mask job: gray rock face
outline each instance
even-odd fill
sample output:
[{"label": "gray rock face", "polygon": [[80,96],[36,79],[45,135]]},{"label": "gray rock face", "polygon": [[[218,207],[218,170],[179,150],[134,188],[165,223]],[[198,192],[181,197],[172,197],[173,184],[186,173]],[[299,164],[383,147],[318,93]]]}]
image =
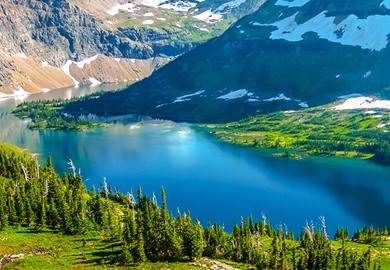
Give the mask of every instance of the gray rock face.
[{"label": "gray rock face", "polygon": [[[133,26],[128,22],[120,27],[121,16],[128,16],[124,13],[110,17],[98,16],[86,8],[89,5],[94,5],[94,0],[88,3],[84,2],[84,6],[70,0],[1,0],[0,5],[0,91],[11,92],[19,87],[27,86],[31,80],[35,83],[40,80],[37,71],[28,72],[32,69],[50,66],[60,68],[69,60],[77,62],[99,54],[114,58],[146,59],[160,55],[176,56],[188,51],[204,40],[190,38],[194,31],[202,31],[190,25],[177,26],[173,27],[168,24],[150,27],[143,25]],[[253,5],[259,5],[263,0],[247,0],[241,11],[237,10],[234,12],[239,13],[253,9]],[[218,6],[227,0],[210,1]],[[15,56],[26,59],[23,63],[16,61]],[[38,91],[42,84],[36,83],[34,91]],[[173,12],[168,14],[174,18],[179,15]],[[143,18],[143,13],[134,15]],[[149,7],[143,6],[142,13]],[[240,16],[227,13],[236,18]],[[103,13],[107,15],[107,10],[102,10]],[[36,81],[30,78],[32,74]],[[34,63],[29,62],[30,58]],[[88,81],[88,77],[83,79]]]},{"label": "gray rock face", "polygon": [[0,38],[0,42],[3,52],[8,52],[9,54],[24,53],[29,57],[43,59],[53,65],[59,66],[69,59],[77,61],[100,53],[108,56],[142,58],[147,58],[152,55],[152,51],[146,46],[131,40],[125,36],[102,29],[100,22],[90,15],[85,13],[77,7],[72,5],[65,0],[51,1],[25,0],[8,0],[0,5],[0,27],[2,31]]}]

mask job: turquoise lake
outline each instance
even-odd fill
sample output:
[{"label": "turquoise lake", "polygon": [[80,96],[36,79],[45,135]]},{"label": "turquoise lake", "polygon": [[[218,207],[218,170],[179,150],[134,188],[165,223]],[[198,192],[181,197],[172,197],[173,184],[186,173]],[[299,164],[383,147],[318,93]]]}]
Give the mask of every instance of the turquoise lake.
[{"label": "turquoise lake", "polygon": [[[190,124],[151,119],[147,117],[131,116],[110,119],[111,126],[80,132],[48,131],[32,131],[28,129],[28,120],[17,119],[10,112],[22,99],[6,99],[0,101],[0,141],[11,143],[38,155],[42,163],[50,155],[58,173],[69,172],[67,162],[71,159],[80,170],[86,184],[90,189],[94,185],[97,189],[105,176],[112,188],[118,186],[121,192],[136,191],[138,186],[142,186],[143,192],[151,196],[154,192],[159,200],[161,185],[166,189],[168,208],[175,214],[178,210],[182,212],[190,210],[192,218],[198,218],[204,226],[209,222],[224,224],[229,231],[235,222],[240,223],[241,217],[252,214],[255,219],[260,219],[263,212],[274,226],[287,226],[288,230],[299,232],[306,223],[320,224],[319,216],[325,216],[328,231],[332,236],[337,226],[347,227],[352,231],[365,225],[371,225],[378,227],[390,227],[390,168],[377,165],[366,161],[329,158],[309,158],[298,160],[271,157],[262,151],[238,147],[219,142],[209,135],[193,130]],[[111,85],[107,86],[70,88],[27,97],[23,101],[42,99],[61,98],[83,95],[99,90],[109,90],[120,86]]]}]

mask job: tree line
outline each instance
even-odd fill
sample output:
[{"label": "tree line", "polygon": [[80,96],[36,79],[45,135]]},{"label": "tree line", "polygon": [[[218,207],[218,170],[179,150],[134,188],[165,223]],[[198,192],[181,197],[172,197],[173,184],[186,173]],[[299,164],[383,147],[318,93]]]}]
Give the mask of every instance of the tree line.
[{"label": "tree line", "polygon": [[142,193],[142,189],[138,188],[137,194],[121,193],[118,188],[112,189],[104,178],[98,189],[87,190],[80,175],[71,161],[68,163],[72,172],[66,173],[61,177],[55,172],[50,157],[45,165],[41,165],[34,157],[8,145],[0,144],[0,230],[12,226],[24,226],[39,229],[51,229],[60,233],[70,234],[103,233],[122,245],[122,253],[114,263],[129,265],[145,262],[193,260],[205,256],[210,258],[223,259],[255,265],[259,269],[381,269],[379,262],[375,261],[370,249],[359,251],[348,248],[346,244],[350,240],[358,243],[374,243],[388,234],[387,230],[378,231],[366,227],[355,232],[354,237],[350,239],[348,231],[338,228],[334,239],[343,242],[337,248],[332,245],[326,230],[325,220],[318,229],[311,225],[305,226],[299,236],[281,228],[273,228],[264,215],[261,220],[256,221],[251,217],[243,218],[240,224],[235,224],[232,232],[228,232],[219,224],[209,224],[204,228],[198,220],[192,218],[190,212],[173,214],[167,208],[165,190],[161,189],[160,205],[154,195],[150,197]]}]

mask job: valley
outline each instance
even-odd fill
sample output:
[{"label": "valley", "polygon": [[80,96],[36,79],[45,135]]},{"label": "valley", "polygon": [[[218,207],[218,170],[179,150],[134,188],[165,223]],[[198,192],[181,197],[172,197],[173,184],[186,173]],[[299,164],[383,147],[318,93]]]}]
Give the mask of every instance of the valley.
[{"label": "valley", "polygon": [[384,27],[390,20],[390,2],[381,0],[368,1],[304,0],[133,0],[6,0],[0,3],[0,212],[0,269],[257,269],[328,269],[369,270],[390,269],[389,211],[390,135],[389,29]]}]

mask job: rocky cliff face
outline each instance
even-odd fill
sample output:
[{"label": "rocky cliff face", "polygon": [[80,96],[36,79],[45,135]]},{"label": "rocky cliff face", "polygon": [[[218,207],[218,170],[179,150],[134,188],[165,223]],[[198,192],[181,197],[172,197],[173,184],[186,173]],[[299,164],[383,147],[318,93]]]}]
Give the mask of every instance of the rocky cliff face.
[{"label": "rocky cliff face", "polygon": [[[161,1],[147,0],[130,2],[122,0],[3,0],[0,4],[0,92],[10,95],[17,94],[40,92],[44,90],[92,82],[135,81],[150,75],[157,68],[168,62],[171,56],[176,56],[191,49],[196,44],[213,36],[209,34],[211,27],[220,30],[227,27],[223,25],[208,24],[209,29],[191,28],[187,25],[181,25],[177,22],[164,23],[172,18],[185,17],[190,14],[190,7],[196,7],[188,2],[189,9],[180,6],[182,2],[172,2],[169,8],[164,7],[160,12]],[[202,37],[197,36],[200,31],[208,34]],[[159,13],[158,18],[154,18],[154,14],[148,11]],[[188,38],[193,34],[198,38]],[[160,24],[153,23],[159,19]],[[141,18],[140,22],[133,18]]]},{"label": "rocky cliff face", "polygon": [[[23,89],[28,92],[39,92],[43,90],[73,85],[74,82],[67,73],[62,72],[60,68],[69,60],[77,62],[99,54],[114,58],[135,59],[147,59],[152,57],[153,53],[149,46],[131,40],[123,35],[104,29],[99,21],[79,8],[64,0],[48,1],[24,0],[5,0],[0,5],[0,27],[2,31],[0,37],[0,89],[7,93],[12,94],[13,89]],[[141,73],[146,76],[150,74],[154,67],[159,65],[155,65],[148,68]],[[77,69],[74,74],[83,82],[89,79],[81,76],[82,72],[77,76]],[[135,78],[124,76],[125,80],[140,79],[139,75]],[[94,77],[94,72],[89,72],[90,77]],[[102,81],[112,81],[102,77]],[[120,75],[117,80],[124,79]],[[148,59],[148,63],[153,62]]]},{"label": "rocky cliff face", "polygon": [[108,113],[141,113],[158,117],[193,122],[222,122],[235,120],[251,115],[279,110],[292,110],[319,105],[335,101],[339,97],[355,94],[374,95],[390,98],[390,78],[388,74],[390,67],[389,25],[390,21],[390,1],[376,0],[369,1],[361,0],[349,1],[327,0],[268,0],[258,11],[241,19],[221,36],[202,45],[165,66],[147,79],[132,86],[127,90],[116,94],[103,96],[98,100],[77,104],[76,108],[82,106],[95,112],[104,111]]}]

